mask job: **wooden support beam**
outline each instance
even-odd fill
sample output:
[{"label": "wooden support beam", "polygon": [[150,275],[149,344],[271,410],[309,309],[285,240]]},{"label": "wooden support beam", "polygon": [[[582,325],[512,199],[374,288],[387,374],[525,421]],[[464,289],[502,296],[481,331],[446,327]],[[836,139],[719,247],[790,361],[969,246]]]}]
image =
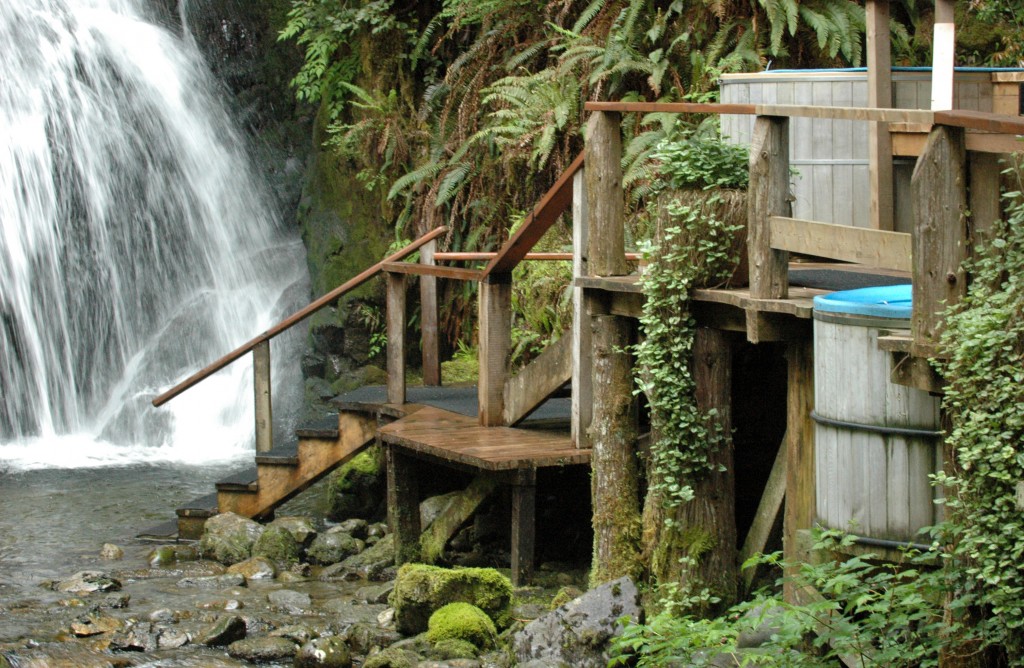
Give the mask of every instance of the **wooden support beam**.
[{"label": "wooden support beam", "polygon": [[588,207],[585,169],[580,171],[574,176],[572,209],[573,225],[573,277],[572,376],[571,417],[570,427],[571,439],[576,448],[590,449],[590,441],[588,432],[592,419],[593,393],[592,385],[591,336],[590,320],[586,308],[584,288],[576,284],[576,280],[588,274],[587,254],[588,248]]},{"label": "wooden support beam", "polygon": [[624,215],[625,200],[622,182],[622,154],[620,120],[619,114],[608,112],[593,113],[588,123],[586,150],[587,221],[589,229],[587,258],[589,274],[597,276],[622,276],[630,272],[625,256]]},{"label": "wooden support beam", "polygon": [[479,373],[478,388],[479,422],[481,426],[502,426],[504,418],[504,390],[509,372],[508,366],[511,349],[511,275],[490,275],[490,281],[479,283]]},{"label": "wooden support beam", "polygon": [[271,379],[271,363],[270,340],[263,340],[253,348],[253,369],[255,412],[255,442],[257,452],[266,452],[271,450],[273,446],[272,437],[273,426],[272,411]]},{"label": "wooden support beam", "polygon": [[404,275],[389,273],[386,276],[386,293],[387,345],[387,397],[389,403],[401,405],[406,401],[405,344],[406,320],[406,287]]},{"label": "wooden support beam", "polygon": [[529,468],[516,470],[512,485],[511,548],[511,578],[514,586],[524,586],[531,580],[534,568],[535,537],[536,531],[536,469]]},{"label": "wooden support beam", "polygon": [[[868,106],[875,108],[887,108],[892,106],[890,23],[889,0],[866,0],[868,80]],[[869,178],[871,186],[870,223],[873,229],[892,230],[894,225],[892,143],[886,124],[872,121],[869,125]]]},{"label": "wooden support beam", "polygon": [[893,353],[893,363],[889,381],[895,384],[912,388],[938,395],[944,392],[945,382],[941,375],[936,372],[927,359],[912,356],[906,353]]},{"label": "wooden support beam", "polygon": [[[786,452],[786,486],[783,536],[784,556],[791,564],[807,560],[800,545],[798,532],[813,527],[816,515],[816,483],[814,425],[811,416],[814,406],[814,370],[813,341],[798,341],[789,344],[787,350],[787,411]],[[796,601],[796,593],[792,583],[784,584],[784,595],[787,601]]]},{"label": "wooden support beam", "polygon": [[751,296],[758,299],[775,299],[786,298],[788,294],[788,253],[771,247],[769,221],[772,216],[789,217],[791,209],[789,187],[789,135],[787,118],[759,116],[755,122],[750,151],[750,182],[748,190],[748,240],[750,287]]},{"label": "wooden support beam", "polygon": [[914,215],[913,310],[912,317],[913,353],[919,357],[928,357],[933,354],[942,330],[941,312],[948,306],[957,303],[966,292],[967,280],[962,265],[969,252],[967,224],[966,157],[963,129],[937,125],[930,133],[925,151],[917,161],[912,178],[912,191]]},{"label": "wooden support beam", "polygon": [[747,340],[752,343],[779,342],[795,340],[809,340],[814,333],[810,319],[797,318],[790,315],[756,310],[756,308],[747,308],[746,313],[746,330]]},{"label": "wooden support beam", "polygon": [[571,334],[565,331],[560,338],[549,346],[527,366],[506,381],[504,391],[503,424],[514,425],[522,420],[566,383],[570,380],[572,375]]},{"label": "wooden support beam", "polygon": [[[788,436],[784,436],[775,459],[753,521],[741,548],[739,560],[742,564],[755,555],[765,551],[773,528],[776,524],[783,507],[786,490],[787,470]],[[756,569],[752,567],[742,571],[743,592],[749,591],[756,575]]]},{"label": "wooden support beam", "polygon": [[[430,275],[421,275],[419,285],[420,292],[421,332],[421,349],[423,382],[425,386],[440,386],[442,381],[441,377],[440,344],[438,321],[437,286],[437,277]],[[420,263],[424,266],[435,266],[436,241],[432,240],[422,246],[420,250]]]},{"label": "wooden support beam", "polygon": [[419,538],[420,550],[419,558],[425,563],[434,564],[442,556],[446,545],[456,533],[473,515],[480,506],[491,494],[497,486],[497,480],[493,474],[478,474],[464,491],[458,494],[455,500],[448,504],[423,532]]},{"label": "wooden support beam", "polygon": [[591,584],[595,585],[613,580],[625,575],[637,576],[639,572],[640,536],[639,473],[634,448],[638,433],[637,420],[633,405],[631,360],[627,351],[631,337],[630,321],[621,317],[606,315],[592,315],[593,386],[601,390],[594,393],[593,419],[590,433],[592,444],[592,488],[594,543]]},{"label": "wooden support beam", "polygon": [[382,271],[410,275],[429,276],[460,280],[476,281],[482,278],[484,274],[481,270],[406,262],[387,262],[382,264]]},{"label": "wooden support beam", "polygon": [[797,117],[894,123],[932,123],[936,118],[936,113],[928,110],[894,109],[875,109],[860,107],[837,107],[798,105],[757,105],[757,114],[762,116],[785,117]]},{"label": "wooden support beam", "polygon": [[395,547],[395,564],[399,565],[420,559],[420,533],[419,490],[416,460],[403,453],[399,447],[386,444],[385,449],[387,477],[387,506],[389,531],[394,535]]},{"label": "wooden support beam", "polygon": [[591,101],[585,103],[584,110],[594,112],[649,113],[700,113],[721,114],[752,115],[756,113],[756,105],[748,104],[677,103],[651,102],[613,102]]},{"label": "wooden support beam", "polygon": [[912,238],[910,234],[774,216],[769,221],[770,246],[774,249],[856,263],[877,268],[911,271]]}]

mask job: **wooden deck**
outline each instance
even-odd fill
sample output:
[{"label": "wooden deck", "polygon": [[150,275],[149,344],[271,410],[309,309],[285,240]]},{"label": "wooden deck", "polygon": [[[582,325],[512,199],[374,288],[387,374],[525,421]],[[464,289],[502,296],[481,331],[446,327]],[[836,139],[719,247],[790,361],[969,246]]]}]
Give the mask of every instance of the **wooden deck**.
[{"label": "wooden deck", "polygon": [[503,471],[589,463],[591,450],[573,448],[569,434],[543,430],[506,427],[482,427],[475,418],[430,406],[426,406],[399,420],[379,429],[380,438],[385,444],[395,445],[412,452],[486,471]]}]

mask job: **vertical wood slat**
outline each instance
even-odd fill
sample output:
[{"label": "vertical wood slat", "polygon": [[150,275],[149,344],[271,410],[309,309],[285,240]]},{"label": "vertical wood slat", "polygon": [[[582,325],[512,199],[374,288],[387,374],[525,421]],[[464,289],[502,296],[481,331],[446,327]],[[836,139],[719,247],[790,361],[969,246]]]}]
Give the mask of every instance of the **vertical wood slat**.
[{"label": "vertical wood slat", "polygon": [[[866,5],[867,19],[868,99],[868,106],[887,108],[892,106],[890,15],[888,0],[868,0]],[[882,230],[894,230],[893,199],[893,172],[891,136],[886,124],[869,122],[870,217],[869,227]]]},{"label": "vertical wood slat", "polygon": [[[786,490],[784,524],[784,554],[787,561],[794,563],[807,560],[799,545],[798,532],[811,528],[815,519],[816,493],[815,468],[814,424],[810,416],[814,406],[815,384],[813,343],[809,341],[795,341],[790,343],[787,352],[787,440],[783,447],[787,447]],[[792,584],[784,584],[784,594],[787,601],[797,600]]]},{"label": "vertical wood slat", "polygon": [[[591,331],[589,315],[586,311],[584,289],[580,287],[573,287],[572,357],[571,439],[576,448],[590,449],[589,429],[592,419],[593,397],[591,351]],[[587,250],[588,228],[587,219],[588,207],[585,168],[574,176],[572,213],[573,219],[573,279],[588,275]]]},{"label": "vertical wood slat", "polygon": [[596,276],[620,276],[629,273],[625,255],[624,216],[625,201],[622,180],[623,176],[621,164],[622,152],[620,114],[610,112],[594,112],[588,123],[585,164],[585,178],[587,189],[587,219],[589,228],[587,260],[590,274]]},{"label": "vertical wood slat", "polygon": [[253,349],[253,366],[255,417],[255,439],[257,452],[266,452],[272,450],[272,426],[271,365],[270,340],[265,340],[256,345]]},{"label": "vertical wood slat", "polygon": [[987,245],[992,239],[992,232],[995,222],[1001,219],[1001,205],[1000,186],[1001,172],[1000,161],[1008,156],[1000,154],[969,152],[967,156],[970,182],[969,189],[970,228],[972,249],[981,244]]},{"label": "vertical wood slat", "polygon": [[756,119],[750,154],[750,182],[748,192],[748,249],[749,253],[750,291],[752,297],[758,299],[779,299],[788,297],[788,252],[773,250],[770,246],[769,219],[773,216],[790,216],[789,181],[789,145],[788,118],[761,116]]},{"label": "vertical wood slat", "polygon": [[405,347],[406,315],[406,283],[404,274],[386,273],[386,282],[387,354],[387,397],[389,403],[404,404],[406,400]]},{"label": "vertical wood slat", "polygon": [[[442,382],[441,375],[439,329],[438,327],[437,276],[421,275],[419,279],[421,322],[421,329],[422,337],[421,342],[423,383],[427,386],[440,386]],[[426,265],[436,265],[434,258],[436,250],[436,240],[432,240],[420,247],[420,263]]]},{"label": "vertical wood slat", "polygon": [[913,236],[913,311],[912,315],[913,355],[920,357],[931,357],[942,330],[941,313],[947,306],[957,303],[966,292],[967,283],[962,264],[968,253],[965,137],[963,129],[937,125],[931,131],[924,149],[915,166],[912,182],[915,221]]},{"label": "vertical wood slat", "polygon": [[420,537],[419,488],[416,461],[412,458],[403,454],[398,446],[387,445],[385,449],[387,480],[387,506],[389,531],[395,536],[395,564],[399,565],[420,559]]},{"label": "vertical wood slat", "polygon": [[481,426],[503,426],[504,388],[509,375],[508,365],[511,346],[511,276],[507,274],[493,274],[479,284],[478,308],[479,312],[479,371],[478,390],[479,422]]},{"label": "vertical wood slat", "polygon": [[533,573],[535,544],[536,468],[518,469],[512,484],[511,551],[511,578],[514,586],[523,586],[529,582]]}]

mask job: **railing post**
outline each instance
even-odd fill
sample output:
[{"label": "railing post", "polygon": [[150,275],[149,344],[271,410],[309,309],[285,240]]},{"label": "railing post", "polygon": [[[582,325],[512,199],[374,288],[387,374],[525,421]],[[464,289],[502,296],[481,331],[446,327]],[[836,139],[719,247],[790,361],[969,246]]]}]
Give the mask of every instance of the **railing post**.
[{"label": "railing post", "polygon": [[253,369],[255,413],[255,439],[257,452],[266,452],[272,450],[272,424],[271,367],[270,340],[263,340],[253,348]]},{"label": "railing post", "polygon": [[[591,327],[586,309],[584,289],[580,287],[573,287],[572,363],[571,438],[576,448],[590,449],[590,439],[587,431],[591,424],[593,408],[592,361]],[[572,212],[573,222],[573,279],[587,275],[587,245],[588,241],[587,194],[584,167],[574,175]]]},{"label": "railing post", "polygon": [[481,426],[503,426],[504,389],[509,373],[509,357],[511,350],[511,274],[492,274],[479,284],[479,369],[478,392],[479,422]]},{"label": "railing post", "polygon": [[759,116],[756,120],[752,137],[749,166],[750,174],[748,193],[748,243],[750,296],[756,299],[782,299],[788,297],[788,252],[772,250],[770,236],[770,217],[775,216],[789,217],[791,209],[789,194],[789,123],[786,117]]},{"label": "railing post", "polygon": [[[442,382],[441,375],[438,321],[437,292],[437,280],[435,276],[421,275],[419,279],[421,322],[421,343],[423,383],[427,386],[440,386]],[[420,247],[420,263],[426,265],[435,265],[434,255],[436,250],[436,241],[432,240]]]},{"label": "railing post", "polygon": [[406,309],[406,287],[404,275],[390,272],[386,274],[387,290],[386,302],[387,334],[387,398],[389,403],[402,405],[406,402],[405,349]]}]

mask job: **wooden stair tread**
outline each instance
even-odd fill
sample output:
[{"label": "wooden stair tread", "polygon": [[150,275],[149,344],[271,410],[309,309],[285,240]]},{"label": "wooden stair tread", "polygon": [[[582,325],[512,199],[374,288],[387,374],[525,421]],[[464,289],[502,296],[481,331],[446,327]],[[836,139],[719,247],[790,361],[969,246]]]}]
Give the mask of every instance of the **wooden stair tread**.
[{"label": "wooden stair tread", "polygon": [[298,465],[299,461],[298,456],[298,440],[293,440],[277,446],[269,451],[256,454],[255,459],[257,465]]},{"label": "wooden stair tread", "polygon": [[239,471],[215,483],[215,486],[218,492],[225,491],[240,492],[255,491],[258,481],[258,468],[254,466],[249,468]]},{"label": "wooden stair tread", "polygon": [[216,491],[196,498],[180,506],[176,510],[177,517],[210,517],[218,513],[218,501]]},{"label": "wooden stair tread", "polygon": [[332,414],[318,420],[313,420],[300,424],[295,431],[295,435],[301,439],[329,439],[333,440],[339,438],[338,419],[338,414]]}]

